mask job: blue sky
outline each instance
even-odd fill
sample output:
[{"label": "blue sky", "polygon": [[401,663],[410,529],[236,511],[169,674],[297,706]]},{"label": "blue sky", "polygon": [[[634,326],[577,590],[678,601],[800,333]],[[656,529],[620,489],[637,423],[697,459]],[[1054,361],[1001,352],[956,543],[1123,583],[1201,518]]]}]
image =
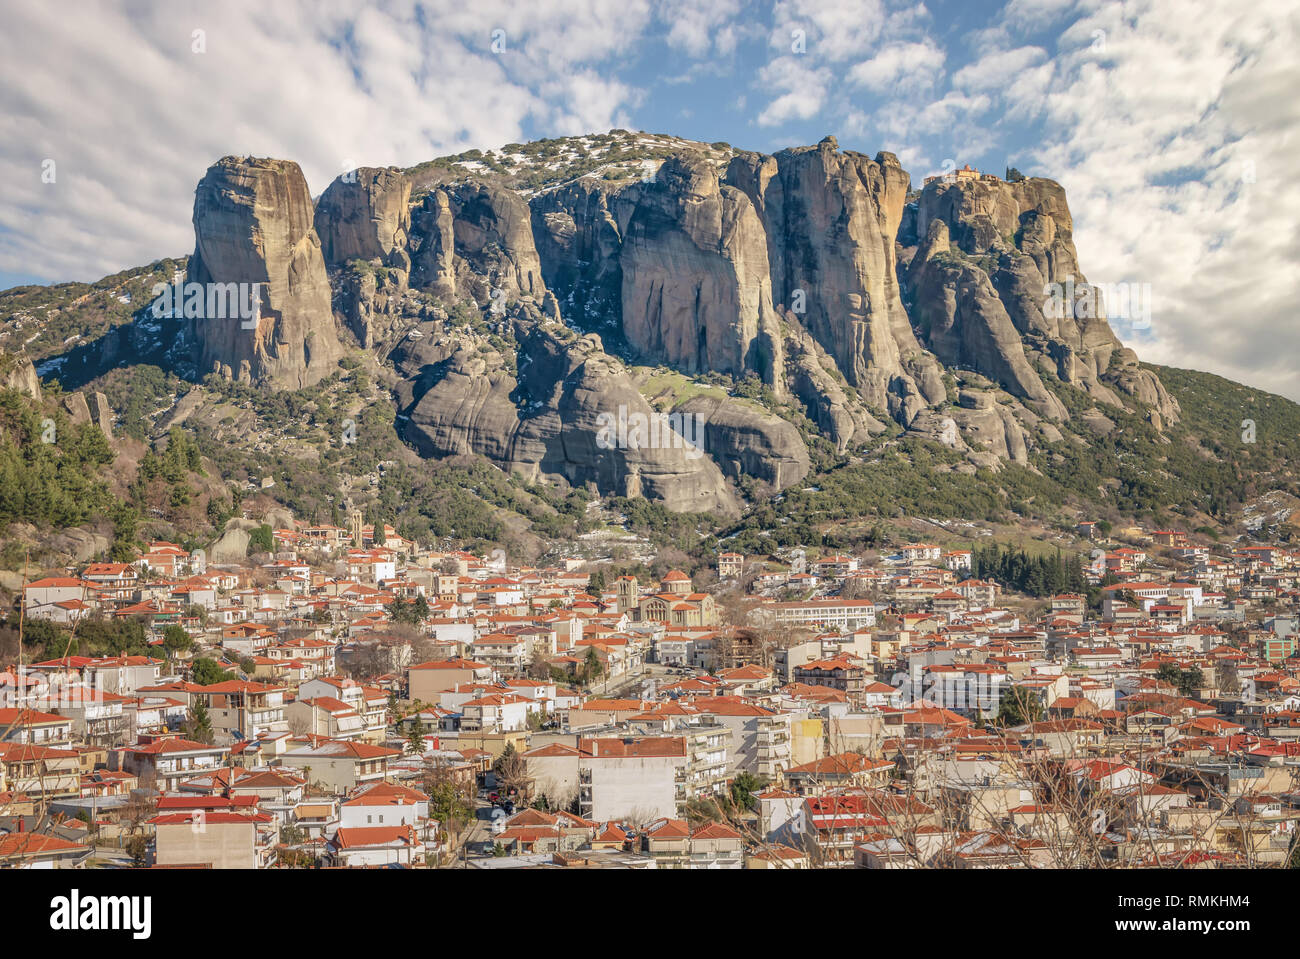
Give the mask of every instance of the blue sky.
[{"label": "blue sky", "polygon": [[[537,138],[626,127],[771,151],[835,135],[844,149],[896,152],[916,180],[951,162],[1002,173],[1007,164],[1063,182],[1071,204],[1082,270],[1092,281],[1150,283],[1154,307],[1151,327],[1116,331],[1146,359],[1213,371],[1300,399],[1295,363],[1300,337],[1291,317],[1300,289],[1300,193],[1294,185],[1300,6],[1285,0],[1026,0],[916,4],[873,0],[450,0],[394,0],[364,7],[340,1],[102,3],[32,4],[9,10],[0,52],[0,285],[94,278],[192,248],[192,190],[208,164],[225,154],[272,155],[298,161],[316,194],[338,173],[359,165],[409,165],[437,155]],[[54,183],[41,177],[52,161]]]},{"label": "blue sky", "polygon": [[[972,150],[949,130],[932,133],[916,130],[910,137],[884,136],[902,75],[888,77],[895,82],[868,86],[848,80],[854,66],[863,61],[845,57],[823,61],[820,49],[822,36],[805,37],[803,59],[829,71],[831,83],[819,108],[809,115],[770,109],[773,98],[763,71],[769,63],[794,53],[781,48],[795,43],[789,33],[801,23],[797,16],[782,17],[772,4],[753,4],[745,28],[736,30],[734,50],[724,54],[712,47],[707,56],[693,56],[691,49],[670,44],[670,28],[661,24],[652,42],[635,51],[619,74],[645,93],[631,114],[639,129],[672,132],[692,139],[725,140],[738,146],[772,152],[791,145],[815,142],[833,132],[843,147],[873,154],[886,146],[911,150],[938,164],[960,153],[960,161],[999,166],[1031,140],[1033,130],[1026,124],[1000,117],[997,126],[1006,135]],[[979,59],[979,37],[1000,18],[1002,4],[985,2],[927,4],[930,14],[911,29],[898,31],[899,44],[914,45],[927,40],[943,55],[943,69],[915,51],[910,58],[920,92],[951,90],[950,74]],[[1052,50],[1061,38],[1048,29],[1023,38]],[[867,51],[888,49],[890,44],[873,41],[866,46]]]}]

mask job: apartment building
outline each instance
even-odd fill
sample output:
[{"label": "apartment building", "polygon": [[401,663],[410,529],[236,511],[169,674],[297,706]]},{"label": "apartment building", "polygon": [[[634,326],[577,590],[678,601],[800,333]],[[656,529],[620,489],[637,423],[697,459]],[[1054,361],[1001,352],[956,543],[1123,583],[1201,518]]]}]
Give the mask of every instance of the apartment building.
[{"label": "apartment building", "polygon": [[580,815],[589,820],[602,821],[631,819],[645,822],[658,818],[675,817],[688,798],[687,769],[697,758],[688,747],[686,738],[678,736],[637,738],[582,738],[578,744],[579,760],[577,772],[577,784]]},{"label": "apartment building", "polygon": [[847,631],[873,627],[877,621],[874,602],[867,600],[811,599],[810,600],[776,603],[771,606],[776,625],[785,626],[806,626]]},{"label": "apartment building", "polygon": [[209,686],[196,688],[192,693],[192,701],[202,702],[206,707],[214,730],[236,739],[253,739],[263,735],[288,731],[284,687],[237,680],[231,680]]},{"label": "apartment building", "polygon": [[828,659],[812,661],[795,667],[793,673],[793,682],[814,686],[823,686],[844,692],[850,699],[861,699],[867,682],[867,672],[861,661],[845,656]]},{"label": "apartment building", "polygon": [[159,791],[171,791],[176,789],[182,781],[203,772],[215,769],[223,765],[229,750],[225,747],[201,743],[177,737],[160,738],[113,750],[110,754],[110,765],[115,769],[132,773],[142,782],[151,782]]}]

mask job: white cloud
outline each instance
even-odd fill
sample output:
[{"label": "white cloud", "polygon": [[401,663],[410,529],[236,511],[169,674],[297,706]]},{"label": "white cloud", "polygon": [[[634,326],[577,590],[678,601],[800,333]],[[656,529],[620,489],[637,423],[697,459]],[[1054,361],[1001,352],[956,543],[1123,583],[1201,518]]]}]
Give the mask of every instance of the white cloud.
[{"label": "white cloud", "polygon": [[807,41],[807,55],[823,61],[839,62],[849,58],[865,56],[880,36],[886,20],[886,8],[882,0],[777,0],[773,9],[774,30],[772,40],[773,47],[789,51],[793,31],[802,31]]},{"label": "white cloud", "polygon": [[723,57],[734,52],[738,33],[732,22],[741,12],[745,5],[744,0],[665,0],[658,7],[657,16],[668,27],[667,38],[669,45],[682,50],[690,56],[700,58],[707,56],[712,51]]},{"label": "white cloud", "polygon": [[912,121],[915,129],[920,133],[935,134],[950,128],[959,122],[974,118],[988,110],[992,102],[988,96],[981,94],[972,96],[954,92],[950,92],[941,99],[928,104],[915,114]]},{"label": "white cloud", "polygon": [[769,44],[775,56],[758,74],[758,87],[767,99],[756,120],[760,126],[776,126],[792,120],[808,119],[818,114],[853,128],[863,128],[865,113],[851,98],[842,81],[845,77],[853,87],[900,97],[926,91],[942,73],[944,52],[923,33],[931,17],[924,4],[881,0],[775,0]]},{"label": "white cloud", "polygon": [[1296,130],[1300,129],[1300,107],[1294,94],[1300,75],[1293,51],[1300,31],[1300,15],[1292,3],[1267,2],[1245,7],[1227,0],[1205,0],[1194,7],[1157,4],[1103,5],[1073,24],[1061,39],[1071,51],[1061,56],[1044,105],[1046,138],[1034,155],[1035,168],[1065,184],[1076,223],[1075,235],[1082,267],[1093,280],[1151,282],[1156,306],[1151,329],[1138,334],[1117,328],[1150,361],[1211,371],[1300,399],[1294,308],[1300,297],[1300,280],[1294,268],[1300,253],[1300,191],[1294,183]]},{"label": "white cloud", "polygon": [[1039,47],[1020,47],[988,53],[980,59],[960,69],[953,75],[952,83],[955,88],[967,91],[991,92],[1001,90],[1025,71],[1046,59],[1047,53]]},{"label": "white cloud", "polygon": [[1063,15],[1076,4],[1076,0],[1011,0],[1004,9],[1003,18],[1011,28],[1021,31],[1040,29]]},{"label": "white cloud", "polygon": [[931,87],[942,74],[945,58],[945,52],[928,39],[920,42],[896,43],[884,48],[871,59],[858,63],[847,73],[850,81],[875,92],[909,93]]},{"label": "white cloud", "polygon": [[801,56],[786,56],[772,61],[762,69],[759,79],[762,86],[786,91],[770,102],[758,117],[759,126],[775,126],[793,119],[807,119],[819,113],[826,98],[831,77],[830,69],[817,66]]},{"label": "white cloud", "polygon": [[[35,4],[6,9],[6,29],[0,33],[0,182],[7,184],[0,206],[0,272],[58,280],[87,279],[193,248],[190,218],[194,186],[212,161],[231,153],[288,158],[301,164],[314,195],[346,168],[358,165],[407,165],[474,146],[487,147],[522,138],[526,123],[550,135],[622,126],[641,92],[598,68],[629,53],[652,21],[649,0],[540,0],[525,5],[496,0],[385,3],[371,9],[338,2],[174,2],[154,7],[108,1],[79,7],[72,23],[65,7]],[[41,163],[56,161],[56,183],[41,183]],[[492,51],[492,30],[505,30],[503,51]],[[195,30],[203,30],[204,52],[193,52]]]}]

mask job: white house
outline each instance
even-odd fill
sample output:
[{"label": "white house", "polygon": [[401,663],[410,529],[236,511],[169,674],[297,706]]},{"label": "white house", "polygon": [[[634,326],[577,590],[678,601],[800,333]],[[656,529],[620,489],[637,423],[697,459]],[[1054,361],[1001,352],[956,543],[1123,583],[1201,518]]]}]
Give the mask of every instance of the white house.
[{"label": "white house", "polygon": [[361,787],[340,806],[339,829],[358,829],[380,826],[412,826],[422,833],[429,820],[428,796],[417,790],[391,783],[382,782]]}]

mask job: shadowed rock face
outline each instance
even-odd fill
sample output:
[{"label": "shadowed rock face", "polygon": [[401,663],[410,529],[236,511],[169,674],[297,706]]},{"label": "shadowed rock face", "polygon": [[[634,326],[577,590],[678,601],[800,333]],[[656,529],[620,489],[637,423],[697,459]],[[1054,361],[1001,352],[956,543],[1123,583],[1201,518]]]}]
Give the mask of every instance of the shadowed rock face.
[{"label": "shadowed rock face", "polygon": [[736,188],[720,185],[715,170],[703,160],[675,156],[661,166],[654,182],[644,187],[627,228],[622,249],[622,327],[632,351],[655,362],[665,362],[689,373],[713,371],[739,375],[756,371],[768,384],[783,384],[780,337],[772,302],[765,231],[749,199]]},{"label": "shadowed rock face", "polygon": [[314,212],[307,184],[297,164],[282,160],[226,157],[211,167],[196,189],[193,218],[197,246],[189,264],[188,283],[261,283],[261,314],[252,330],[239,318],[200,318],[193,321],[200,373],[215,371],[241,380],[292,389],[311,385],[335,369],[342,352],[332,316],[330,284],[313,223]]},{"label": "shadowed rock face", "polygon": [[840,451],[847,450],[853,443],[860,443],[885,430],[885,425],[873,416],[861,401],[856,392],[850,390],[836,374],[837,370],[832,359],[791,314],[787,314],[784,321],[788,332],[785,340],[788,378],[792,394],[802,402],[809,417]]},{"label": "shadowed rock face", "polygon": [[534,239],[529,206],[517,193],[498,185],[473,180],[434,189],[425,196],[412,212],[409,261],[411,285],[448,301],[464,297],[481,305],[498,304],[498,308],[523,296],[542,303],[547,291]]},{"label": "shadowed rock face", "polygon": [[438,189],[431,192],[413,214],[413,232],[411,250],[413,284],[446,298],[454,297],[456,293],[455,240],[451,199],[445,190]]},{"label": "shadowed rock face", "polygon": [[547,287],[555,294],[566,321],[584,331],[597,332],[606,344],[617,345],[626,343],[622,325],[622,240],[641,193],[640,188],[622,188],[598,178],[583,178],[536,196],[530,201],[533,233]]},{"label": "shadowed rock face", "polygon": [[396,169],[376,169],[364,167],[333,180],[316,204],[315,225],[327,267],[336,267],[354,259],[369,260],[378,258],[386,261],[396,251],[401,251],[404,257],[411,223],[410,208],[411,185],[409,179]]},{"label": "shadowed rock face", "polygon": [[1027,360],[1019,335],[985,272],[950,253],[948,231],[944,221],[933,221],[921,250],[909,265],[908,278],[914,300],[913,316],[931,348],[943,363],[975,370],[993,379],[1013,395],[1029,401],[1042,414],[1057,420],[1068,416],[1062,403],[1048,391]]},{"label": "shadowed rock face", "polygon": [[533,239],[529,207],[519,195],[504,187],[471,181],[448,192],[454,239],[454,252],[473,273],[486,278],[493,288],[502,290],[508,295],[530,295],[540,300],[545,291],[541,267]]},{"label": "shadowed rock face", "polygon": [[510,396],[517,383],[505,369],[500,354],[481,355],[471,348],[463,348],[428,369],[427,389],[420,393],[421,383],[412,384],[412,404],[403,411],[411,420],[407,436],[425,456],[436,457],[479,453],[497,462],[509,462],[512,439],[519,426],[519,416]]},{"label": "shadowed rock face", "polygon": [[[553,478],[608,495],[645,496],[678,511],[737,513],[739,507],[716,462],[687,446],[693,436],[672,435],[632,383],[622,363],[605,353],[597,336],[578,337],[533,315],[515,324],[520,343],[518,372],[509,369],[502,354],[466,346],[450,354],[435,342],[404,343],[392,354],[398,370],[409,376],[397,389],[404,435],[425,456],[481,454],[528,479]],[[630,423],[656,421],[655,442],[618,442],[616,425],[620,416]]]},{"label": "shadowed rock face", "polygon": [[695,418],[703,425],[703,447],[727,477],[738,480],[746,476],[753,477],[772,490],[780,490],[804,478],[811,468],[807,447],[797,429],[786,421],[733,400],[698,395],[677,406],[672,412]]},{"label": "shadowed rock face", "polygon": [[[316,226],[327,266],[334,271],[335,306],[363,348],[373,349],[387,336],[399,311],[412,266],[408,246],[411,224],[409,179],[398,170],[362,168],[335,179],[316,203]],[[379,263],[384,269],[373,269]]]},{"label": "shadowed rock face", "polygon": [[[571,483],[595,482],[596,488],[626,496],[646,496],[676,510],[734,514],[739,508],[717,465],[703,451],[686,448],[692,437],[665,430],[665,423],[633,385],[622,363],[605,353],[598,337],[589,334],[575,341],[557,338],[548,328],[538,327],[527,334],[522,343],[522,355],[529,357],[520,374],[521,393],[541,412],[524,420],[520,433],[520,450],[541,446],[540,471],[566,474]],[[626,444],[618,439],[616,422],[622,410],[629,419],[637,415],[657,422],[657,440],[647,446],[629,431]],[[616,421],[612,433],[609,429],[611,416]]]}]

